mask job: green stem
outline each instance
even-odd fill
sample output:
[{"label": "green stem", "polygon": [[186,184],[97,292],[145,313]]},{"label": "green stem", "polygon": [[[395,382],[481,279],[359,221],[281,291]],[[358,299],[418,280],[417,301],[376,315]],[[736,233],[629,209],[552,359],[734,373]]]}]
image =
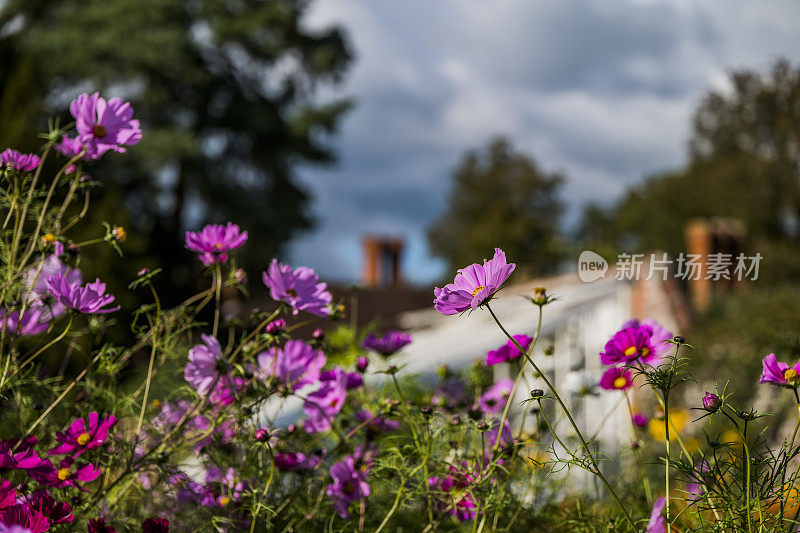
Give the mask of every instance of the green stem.
[{"label": "green stem", "polygon": [[[645,469],[640,457],[638,448],[633,450],[633,451],[642,480],[645,493],[648,505],[652,503],[652,492],[649,480],[646,475]],[[634,438],[636,437],[636,429],[633,423],[633,411],[629,396],[626,391],[623,391],[628,408],[631,427]]]},{"label": "green stem", "polygon": [[137,440],[141,430],[149,396],[149,391],[152,378],[153,368],[156,351],[158,343],[157,333],[160,327],[161,304],[156,291],[150,282],[147,282],[156,303],[156,316],[155,325],[156,333],[153,334],[153,339],[151,345],[151,351],[148,368],[143,399],[135,433]]},{"label": "green stem", "polygon": [[215,312],[212,336],[216,338],[218,330],[219,322],[220,310],[221,288],[222,284],[221,275],[221,268],[220,263],[215,263],[215,279],[216,283],[215,292],[215,300],[216,304],[215,308]]},{"label": "green stem", "polygon": [[503,332],[526,358],[533,368],[539,374],[567,417],[569,422],[579,439],[594,469],[593,473],[600,479],[614,499],[632,527],[636,531],[637,527],[635,523],[619,497],[600,470],[595,458],[587,443],[585,438],[575,422],[571,414],[555,388],[527,353],[523,350],[519,344],[508,332],[501,323],[487,302],[486,306],[494,320]]}]

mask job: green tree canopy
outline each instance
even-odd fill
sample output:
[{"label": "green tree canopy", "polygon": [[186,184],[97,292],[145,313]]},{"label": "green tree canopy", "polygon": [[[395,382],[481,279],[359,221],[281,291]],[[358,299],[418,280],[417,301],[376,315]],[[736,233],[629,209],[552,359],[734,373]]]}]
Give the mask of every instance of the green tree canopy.
[{"label": "green tree canopy", "polygon": [[561,217],[564,209],[559,193],[563,180],[561,175],[544,173],[528,156],[514,150],[506,139],[498,138],[491,141],[484,149],[468,151],[453,174],[452,186],[444,213],[429,229],[428,238],[433,253],[445,259],[451,270],[463,267],[481,258],[491,258],[494,247],[499,246],[505,250],[509,259],[537,274],[551,272],[556,269],[562,252],[562,244],[559,234]]},{"label": "green tree canopy", "polygon": [[[305,0],[67,0],[7,0],[0,10],[0,51],[4,57],[0,71],[0,141],[5,145],[33,149],[19,140],[31,137],[30,128],[44,129],[46,114],[62,113],[62,124],[72,119],[65,112],[68,102],[80,92],[100,90],[105,96],[119,96],[131,100],[144,132],[144,138],[125,158],[105,157],[91,172],[104,186],[102,201],[115,202],[109,212],[124,211],[134,230],[149,235],[141,256],[155,257],[169,269],[182,253],[182,231],[205,222],[235,221],[250,232],[250,245],[243,251],[245,264],[254,269],[265,264],[299,230],[310,227],[306,192],[296,184],[294,171],[298,164],[331,162],[333,154],[325,142],[349,104],[341,99],[320,104],[314,94],[320,85],[338,82],[352,57],[340,28],[310,29],[302,22],[309,2]],[[173,282],[185,282],[187,271],[173,272]]]}]

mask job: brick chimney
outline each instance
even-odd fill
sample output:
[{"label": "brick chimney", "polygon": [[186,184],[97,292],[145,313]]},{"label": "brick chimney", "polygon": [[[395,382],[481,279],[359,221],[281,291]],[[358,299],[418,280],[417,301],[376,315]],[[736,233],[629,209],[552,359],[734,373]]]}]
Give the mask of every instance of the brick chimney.
[{"label": "brick chimney", "polygon": [[402,284],[400,265],[401,256],[404,246],[403,240],[399,238],[371,235],[365,235],[362,241],[362,245],[364,253],[364,267],[362,283],[369,288],[388,287],[386,286],[396,287]]}]

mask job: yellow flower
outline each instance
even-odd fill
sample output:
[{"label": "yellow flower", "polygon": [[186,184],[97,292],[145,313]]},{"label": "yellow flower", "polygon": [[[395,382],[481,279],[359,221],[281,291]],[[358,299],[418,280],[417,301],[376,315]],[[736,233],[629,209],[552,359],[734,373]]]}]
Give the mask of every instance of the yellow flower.
[{"label": "yellow flower", "polygon": [[[689,412],[683,409],[672,409],[669,411],[670,425],[670,442],[677,439],[677,433],[681,433],[689,421]],[[651,436],[656,440],[662,442],[666,442],[665,420],[653,418],[649,423],[648,430]]]},{"label": "yellow flower", "polygon": [[51,233],[47,233],[41,237],[41,240],[43,245],[47,245],[55,241],[55,236]]}]

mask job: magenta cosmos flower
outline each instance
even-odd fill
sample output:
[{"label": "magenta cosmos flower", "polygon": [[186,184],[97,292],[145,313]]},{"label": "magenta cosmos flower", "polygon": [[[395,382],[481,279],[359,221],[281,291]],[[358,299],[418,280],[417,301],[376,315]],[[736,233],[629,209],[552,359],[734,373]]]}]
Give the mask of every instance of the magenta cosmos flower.
[{"label": "magenta cosmos flower", "polygon": [[470,487],[474,481],[474,475],[465,461],[460,467],[451,464],[448,474],[443,477],[431,477],[428,481],[429,486],[436,496],[438,510],[454,516],[460,521],[471,520],[475,518],[477,505],[475,500],[470,491]]},{"label": "magenta cosmos flower", "polygon": [[202,343],[189,350],[188,357],[189,361],[185,368],[185,379],[200,396],[205,396],[214,391],[233,387],[234,383],[229,374],[229,365],[223,358],[221,346],[218,340],[210,335],[201,334]]},{"label": "magenta cosmos flower", "polygon": [[326,363],[326,356],[320,351],[315,349],[301,340],[288,340],[283,348],[272,347],[268,351],[258,354],[256,358],[258,365],[256,376],[262,379],[273,377],[290,387],[292,391],[296,391],[307,385],[315,383],[319,380],[321,370]]},{"label": "magenta cosmos flower", "polygon": [[308,417],[304,422],[304,429],[309,433],[316,433],[330,430],[334,418],[344,406],[349,378],[346,372],[337,367],[331,374],[326,374],[324,381],[321,375],[320,388],[309,394],[304,403],[304,410]]},{"label": "magenta cosmos flower", "polygon": [[762,363],[763,369],[758,383],[767,384],[771,384],[785,387],[796,388],[800,383],[800,360],[792,367],[784,363],[777,361],[776,356],[772,353],[763,359]]},{"label": "magenta cosmos flower", "polygon": [[141,140],[142,134],[139,121],[132,118],[133,110],[130,104],[118,98],[112,98],[107,101],[97,93],[90,95],[84,93],[71,103],[70,111],[76,121],[76,126],[79,141],[86,149],[89,156],[94,159],[99,157],[109,150],[120,152],[126,152],[125,146],[137,144]]},{"label": "magenta cosmos flower", "polygon": [[100,474],[100,470],[97,466],[86,463],[74,463],[71,458],[66,458],[59,463],[59,469],[51,464],[47,467],[29,471],[31,477],[40,483],[56,488],[63,488],[71,486],[75,486],[81,490],[86,490],[79,484],[94,481]]},{"label": "magenta cosmos flower", "polygon": [[607,343],[604,350],[600,355],[601,363],[607,365],[621,364],[626,365],[633,364],[639,361],[652,365],[656,365],[668,350],[670,345],[662,341],[671,338],[671,333],[654,321],[644,321],[640,322],[634,320],[626,323]]},{"label": "magenta cosmos flower", "polygon": [[481,408],[487,413],[495,414],[503,410],[512,390],[514,382],[510,378],[505,378],[500,380],[486,391],[479,400]]},{"label": "magenta cosmos flower", "polygon": [[[498,348],[487,353],[486,365],[489,366],[509,361],[518,357],[522,354],[515,344],[510,340]],[[526,351],[528,350],[533,340],[532,337],[525,335],[514,335],[513,337],[522,348]]]},{"label": "magenta cosmos flower", "polygon": [[162,518],[147,518],[142,524],[142,533],[168,533],[170,524],[169,520]]},{"label": "magenta cosmos flower", "polygon": [[348,456],[342,461],[331,466],[329,473],[333,482],[327,486],[326,492],[332,502],[334,507],[342,518],[350,517],[349,509],[350,503],[366,498],[370,493],[370,487],[366,480],[372,466],[371,456],[373,452],[359,448],[352,456]]},{"label": "magenta cosmos flower", "polygon": [[225,263],[228,259],[227,252],[241,246],[247,241],[248,235],[247,231],[241,232],[238,225],[228,222],[226,226],[214,224],[205,226],[200,232],[186,232],[185,243],[186,248],[199,254],[199,258],[204,265],[208,266],[218,263]]},{"label": "magenta cosmos flower", "polygon": [[65,502],[57,501],[48,491],[38,491],[33,494],[28,503],[29,507],[43,514],[48,519],[51,524],[55,524],[70,523],[74,521],[74,517],[71,506]]},{"label": "magenta cosmos flower", "polygon": [[27,172],[35,169],[40,163],[40,158],[34,154],[23,154],[17,150],[7,149],[0,154],[0,164],[6,168],[12,170],[17,170],[23,172]]},{"label": "magenta cosmos flower", "polygon": [[650,419],[645,414],[637,412],[632,415],[631,420],[632,424],[637,427],[642,428],[646,427]]},{"label": "magenta cosmos flower", "polygon": [[388,332],[382,337],[377,337],[373,334],[368,335],[361,344],[363,348],[370,349],[380,354],[385,357],[389,357],[400,350],[404,347],[412,342],[412,338],[409,334],[399,331],[393,330]]},{"label": "magenta cosmos flower", "polygon": [[599,382],[600,387],[606,390],[626,390],[633,386],[633,377],[631,371],[624,368],[617,367],[613,367],[606,370]]},{"label": "magenta cosmos flower", "polygon": [[0,532],[11,533],[42,533],[48,531],[50,525],[46,516],[42,513],[26,503],[18,503],[0,511]]},{"label": "magenta cosmos flower", "polygon": [[454,282],[442,288],[435,287],[434,292],[434,308],[444,315],[451,315],[463,312],[469,309],[475,309],[489,300],[515,269],[515,263],[508,264],[504,253],[500,248],[496,248],[494,257],[490,260],[485,260],[483,265],[475,263],[459,270],[455,277]]},{"label": "magenta cosmos flower", "polygon": [[666,520],[661,514],[666,504],[666,501],[664,497],[659,497],[654,503],[648,524],[646,528],[646,533],[664,533],[666,530]]},{"label": "magenta cosmos flower", "polygon": [[49,277],[45,281],[48,292],[62,305],[66,308],[89,314],[96,313],[109,313],[119,310],[120,306],[110,308],[106,307],[115,301],[115,296],[106,293],[106,285],[98,279],[93,283],[82,285],[78,282],[71,282],[64,273]]},{"label": "magenta cosmos flower", "polygon": [[49,455],[62,455],[71,454],[76,458],[88,450],[95,449],[103,445],[106,441],[110,431],[115,425],[117,421],[113,415],[100,416],[97,412],[91,412],[88,417],[88,422],[82,418],[76,419],[66,432],[56,432],[56,440],[62,444],[49,451]]},{"label": "magenta cosmos flower", "polygon": [[328,307],[333,297],[327,290],[327,284],[320,281],[313,269],[305,267],[298,267],[293,271],[290,266],[279,263],[274,258],[262,277],[264,284],[269,288],[272,299],[284,302],[291,306],[295,315],[301,310],[309,312],[318,316],[325,317],[329,315]]},{"label": "magenta cosmos flower", "polygon": [[0,308],[0,327],[10,333],[19,336],[29,336],[38,334],[48,329],[49,324],[43,316],[45,312],[43,309],[30,308],[25,311],[20,321],[20,311],[12,311],[10,313]]}]

